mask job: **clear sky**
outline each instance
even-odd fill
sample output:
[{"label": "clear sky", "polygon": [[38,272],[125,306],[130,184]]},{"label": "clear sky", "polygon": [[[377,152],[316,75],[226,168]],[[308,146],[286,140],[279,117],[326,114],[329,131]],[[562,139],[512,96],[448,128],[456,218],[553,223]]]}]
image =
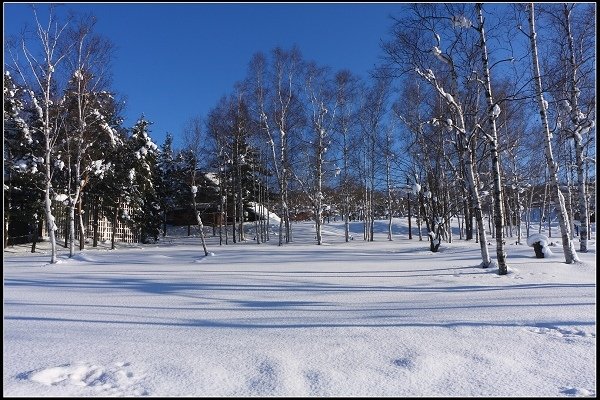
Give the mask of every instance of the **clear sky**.
[{"label": "clear sky", "polygon": [[[329,66],[335,70],[346,68],[359,75],[366,76],[382,54],[379,41],[386,36],[392,22],[389,16],[401,12],[403,3],[288,3],[284,4],[262,3],[215,4],[199,3],[68,3],[59,9],[95,14],[98,19],[95,31],[113,41],[117,47],[112,66],[113,79],[112,90],[127,98],[124,126],[131,127],[142,113],[152,122],[151,135],[159,145],[163,143],[166,132],[174,133],[176,147],[181,145],[180,137],[185,122],[195,116],[205,116],[216,104],[220,97],[231,92],[235,82],[244,78],[252,55],[260,50],[268,54],[276,45],[288,49],[294,44],[298,45],[305,59]],[[4,3],[4,36],[20,31],[25,23],[33,24],[33,14],[28,4]],[[43,10],[46,5],[38,4]]]}]

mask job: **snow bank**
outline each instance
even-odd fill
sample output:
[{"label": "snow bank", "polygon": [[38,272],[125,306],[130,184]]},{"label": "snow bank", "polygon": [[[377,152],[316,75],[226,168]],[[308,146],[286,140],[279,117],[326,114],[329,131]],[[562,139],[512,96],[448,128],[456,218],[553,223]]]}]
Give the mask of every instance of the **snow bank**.
[{"label": "snow bank", "polygon": [[[259,245],[249,241],[219,246],[219,236],[206,235],[207,247],[217,256],[205,257],[198,237],[179,236],[154,244],[108,250],[87,249],[70,263],[61,256],[68,250],[58,246],[62,263],[49,266],[49,242],[39,242],[36,254],[10,246],[4,252],[3,396],[8,397],[259,397],[556,397],[596,395],[596,277],[595,244],[580,255],[583,263],[566,265],[560,257],[538,262],[527,247],[507,244],[511,273],[503,277],[476,265],[481,256],[478,242],[456,240],[439,253],[427,251],[428,242],[407,239],[407,221],[394,218],[394,226],[402,229],[394,241],[387,241],[387,220],[375,221],[375,240],[345,242],[343,221],[328,223],[323,231],[328,246],[315,246],[313,222],[293,223],[294,242],[280,247],[275,237]],[[363,222],[351,221],[350,230],[361,238]]]},{"label": "snow bank", "polygon": [[269,211],[265,206],[255,202],[251,202],[249,203],[250,207],[255,214],[260,216],[265,219],[269,218],[270,222],[278,224],[282,220],[279,216],[274,213]]}]

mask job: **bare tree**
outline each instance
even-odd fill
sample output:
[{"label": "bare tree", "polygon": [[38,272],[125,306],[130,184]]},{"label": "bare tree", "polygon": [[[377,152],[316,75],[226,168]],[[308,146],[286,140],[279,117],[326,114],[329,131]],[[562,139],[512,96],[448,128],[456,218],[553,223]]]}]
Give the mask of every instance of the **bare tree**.
[{"label": "bare tree", "polygon": [[308,144],[307,149],[309,154],[307,161],[310,166],[304,179],[300,178],[298,173],[293,173],[296,180],[302,187],[312,206],[315,225],[317,245],[322,245],[322,235],[324,188],[324,181],[326,172],[327,152],[330,145],[337,105],[333,80],[327,68],[318,67],[315,62],[306,64],[305,83],[305,94],[307,102],[310,125],[308,132]]},{"label": "bare tree", "polygon": [[335,172],[340,174],[340,185],[342,200],[342,213],[344,221],[344,232],[345,241],[348,242],[350,238],[349,230],[350,204],[350,189],[349,185],[350,171],[350,167],[349,163],[351,150],[350,151],[352,128],[355,124],[358,93],[358,79],[348,70],[342,70],[336,74],[335,78],[337,87],[336,98],[338,105],[338,112],[336,118],[336,136],[341,155],[341,167]]},{"label": "bare tree", "polygon": [[550,132],[547,113],[548,103],[544,98],[539,64],[537,44],[537,35],[535,25],[535,14],[534,3],[529,3],[527,6],[529,25],[529,34],[533,71],[533,77],[536,95],[544,136],[544,142],[546,158],[552,186],[552,190],[557,202],[557,208],[562,240],[563,249],[566,263],[570,264],[579,260],[572,242],[567,212],[564,197],[560,189],[558,178],[558,164],[555,162],[552,150],[552,137]]},{"label": "bare tree", "polygon": [[54,157],[54,150],[59,134],[59,128],[58,120],[52,118],[53,104],[58,103],[55,77],[59,67],[71,50],[73,43],[65,42],[65,30],[70,22],[60,23],[55,16],[54,7],[50,6],[47,26],[43,26],[38,17],[36,7],[32,5],[35,22],[35,33],[33,41],[29,42],[23,33],[20,42],[20,52],[24,58],[24,63],[20,62],[16,52],[11,52],[13,63],[30,95],[33,106],[36,110],[44,143],[44,156],[43,166],[45,174],[45,194],[44,199],[47,228],[51,246],[51,264],[57,263],[56,239],[55,232],[57,228],[52,210],[52,181]]},{"label": "bare tree", "polygon": [[483,82],[485,89],[485,95],[488,108],[487,111],[489,133],[483,131],[490,145],[490,151],[492,163],[492,171],[494,192],[494,219],[496,231],[497,259],[500,275],[504,275],[508,273],[506,262],[506,252],[504,248],[504,241],[502,235],[498,233],[502,231],[504,216],[504,211],[502,205],[503,198],[498,147],[498,137],[496,123],[496,119],[500,113],[500,106],[494,102],[492,91],[489,61],[484,24],[484,20],[481,3],[476,3],[479,25],[478,30],[481,40],[481,52],[483,64]]},{"label": "bare tree", "polygon": [[391,78],[382,74],[374,76],[370,87],[367,89],[360,107],[358,119],[363,150],[362,173],[364,185],[364,201],[363,205],[364,213],[364,235],[366,241],[374,241],[374,221],[376,216],[374,208],[376,185],[376,179],[379,167],[378,158],[379,144],[384,136],[384,117],[387,111],[388,102],[391,86]]},{"label": "bare tree", "polygon": [[[487,241],[483,219],[479,182],[475,165],[476,160],[475,143],[479,130],[476,119],[470,118],[468,127],[466,116],[476,114],[476,110],[466,110],[465,108],[469,103],[464,98],[469,92],[466,87],[459,91],[460,82],[469,83],[469,75],[473,72],[472,55],[464,52],[474,47],[465,34],[466,30],[453,28],[471,28],[470,20],[454,11],[449,15],[440,16],[436,5],[411,5],[412,16],[397,21],[394,27],[395,40],[383,45],[394,74],[394,67],[401,74],[415,74],[433,88],[448,110],[448,117],[435,118],[455,134],[455,145],[464,168],[468,190],[472,198],[472,204],[476,220],[482,259],[481,267],[489,267],[491,261],[487,247]],[[445,34],[446,50],[442,49],[440,33]],[[461,71],[457,60],[465,60],[466,65]],[[434,72],[431,68],[434,64],[437,59],[438,73]],[[449,22],[451,27],[443,26]],[[477,98],[476,92],[472,97]],[[459,50],[463,51],[460,55]]]},{"label": "bare tree", "polygon": [[107,83],[107,69],[111,54],[112,46],[110,42],[92,33],[96,21],[93,16],[87,16],[77,21],[73,29],[69,31],[69,41],[74,44],[72,55],[68,60],[71,78],[67,87],[65,108],[68,114],[65,128],[67,141],[71,150],[68,154],[70,173],[68,208],[69,212],[69,256],[73,257],[75,237],[75,206],[79,209],[78,216],[80,240],[80,250],[84,248],[85,238],[85,226],[83,222],[82,201],[82,193],[89,180],[89,175],[101,168],[103,160],[92,160],[90,154],[94,149],[94,144],[100,134],[107,135],[114,145],[118,137],[113,128],[109,126],[103,113],[101,97],[109,94],[105,91],[99,93],[101,89],[106,89]]},{"label": "bare tree", "polygon": [[190,189],[191,201],[196,220],[200,231],[201,241],[205,255],[207,257],[210,253],[207,250],[204,232],[204,228],[200,210],[196,201],[196,195],[198,191],[198,179],[197,175],[198,169],[198,163],[203,153],[205,146],[205,138],[202,129],[202,122],[200,117],[194,117],[189,121],[187,126],[184,130],[184,141],[186,149],[190,156],[190,169],[189,173],[190,183]]},{"label": "bare tree", "polygon": [[278,48],[273,49],[273,61],[272,70],[269,70],[267,60],[263,54],[259,53],[254,56],[250,64],[250,72],[252,84],[254,101],[256,105],[255,110],[258,116],[260,126],[265,135],[270,146],[271,159],[277,182],[279,193],[280,226],[279,231],[279,245],[283,245],[284,235],[286,242],[291,241],[290,211],[288,201],[288,194],[291,171],[289,148],[290,136],[293,125],[293,115],[298,99],[296,85],[301,66],[301,54],[296,46],[288,51]]},{"label": "bare tree", "polygon": [[[573,139],[575,147],[575,160],[577,167],[577,171],[579,198],[580,246],[580,252],[587,252],[588,242],[588,227],[589,213],[586,199],[587,195],[586,180],[584,170],[584,141],[583,136],[591,130],[595,125],[593,109],[586,112],[581,106],[579,99],[583,80],[590,74],[593,76],[593,70],[585,67],[595,59],[593,32],[583,30],[582,35],[578,40],[579,46],[576,52],[572,21],[572,15],[576,4],[566,4],[562,5],[562,15],[557,18],[563,34],[567,40],[567,54],[568,64],[567,73],[568,77],[567,86],[567,98],[564,104],[570,113],[570,124],[565,124],[564,128],[568,136]],[[587,25],[594,30],[596,24],[589,19]],[[591,33],[591,39],[586,37]]]}]

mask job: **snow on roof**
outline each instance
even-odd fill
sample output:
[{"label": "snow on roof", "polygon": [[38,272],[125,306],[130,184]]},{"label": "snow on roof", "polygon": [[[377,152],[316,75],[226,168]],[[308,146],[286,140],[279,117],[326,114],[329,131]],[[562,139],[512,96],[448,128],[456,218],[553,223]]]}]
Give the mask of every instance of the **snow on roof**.
[{"label": "snow on roof", "polygon": [[266,220],[268,215],[269,220],[275,222],[273,223],[278,223],[282,220],[279,216],[274,213],[269,211],[265,206],[255,202],[251,202],[249,203],[250,207],[255,214],[260,216]]},{"label": "snow on roof", "polygon": [[205,177],[213,183],[218,186],[220,183],[220,181],[217,174],[212,172],[207,172],[209,173],[205,173]]}]

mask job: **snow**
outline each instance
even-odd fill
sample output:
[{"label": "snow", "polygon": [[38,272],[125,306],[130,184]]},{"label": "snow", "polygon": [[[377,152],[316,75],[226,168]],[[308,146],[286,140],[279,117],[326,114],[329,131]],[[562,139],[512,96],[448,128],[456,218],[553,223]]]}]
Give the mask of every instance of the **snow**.
[{"label": "snow", "polygon": [[539,242],[542,246],[546,246],[550,244],[549,238],[545,235],[540,233],[536,233],[531,235],[527,238],[527,245],[531,247],[533,247],[534,243]]},{"label": "snow", "polygon": [[432,49],[432,53],[441,61],[445,63],[451,64],[451,61],[448,56],[445,56],[437,46],[434,46]]},{"label": "snow", "polygon": [[501,111],[501,110],[498,104],[495,104],[492,111],[494,118],[496,118],[500,115]]},{"label": "snow", "polygon": [[281,219],[279,216],[272,212],[267,209],[266,206],[262,205],[259,203],[254,202],[250,202],[249,205],[255,214],[255,215],[259,215],[263,217],[265,219],[269,218],[269,222],[273,224],[279,225]]},{"label": "snow", "polygon": [[539,242],[542,247],[542,251],[547,258],[553,255],[553,254],[549,246],[553,244],[547,236],[543,234],[539,233],[535,233],[527,238],[527,246],[533,247],[534,243]]},{"label": "snow", "polygon": [[29,93],[32,100],[34,106],[37,112],[37,113],[39,119],[43,119],[44,115],[44,113],[41,107],[38,102],[34,92],[31,90],[30,89]]},{"label": "snow", "polygon": [[415,182],[412,186],[412,193],[417,196],[421,189],[421,185]]},{"label": "snow", "polygon": [[220,182],[218,174],[210,172],[205,174],[205,177],[218,187],[220,183]]},{"label": "snow", "polygon": [[25,171],[28,169],[28,165],[26,160],[21,159],[16,161],[15,162],[15,168],[19,169],[17,170]]},{"label": "snow", "polygon": [[69,197],[68,195],[64,194],[57,194],[54,198],[55,201],[62,202],[66,201]]},{"label": "snow", "polygon": [[472,24],[472,23],[468,18],[463,15],[452,16],[453,25],[454,27],[471,28]]},{"label": "snow", "polygon": [[[345,244],[343,221],[323,225],[324,246],[315,245],[313,223],[293,223],[294,243],[278,247],[275,234],[268,243],[245,242],[221,246],[207,227],[207,247],[214,256],[204,258],[199,235],[188,237],[172,233],[155,245],[123,244],[111,252],[108,244],[78,252],[69,260],[68,250],[59,246],[59,264],[49,265],[48,242],[38,243],[37,253],[31,254],[27,245],[9,246],[4,252],[4,300],[3,395],[9,397],[103,397],[107,396],[200,397],[271,397],[275,396],[354,397],[552,397],[596,395],[596,283],[595,240],[590,241],[590,252],[581,254],[582,263],[566,265],[561,255],[537,260],[531,248],[507,240],[509,275],[499,276],[493,268],[481,269],[479,243],[456,240],[451,244],[443,243],[438,253],[428,251],[428,241],[407,240],[406,218],[393,219],[394,241],[387,241],[387,221],[376,221],[374,242],[355,240]],[[355,238],[362,236],[362,222],[351,222],[350,229]]]}]

